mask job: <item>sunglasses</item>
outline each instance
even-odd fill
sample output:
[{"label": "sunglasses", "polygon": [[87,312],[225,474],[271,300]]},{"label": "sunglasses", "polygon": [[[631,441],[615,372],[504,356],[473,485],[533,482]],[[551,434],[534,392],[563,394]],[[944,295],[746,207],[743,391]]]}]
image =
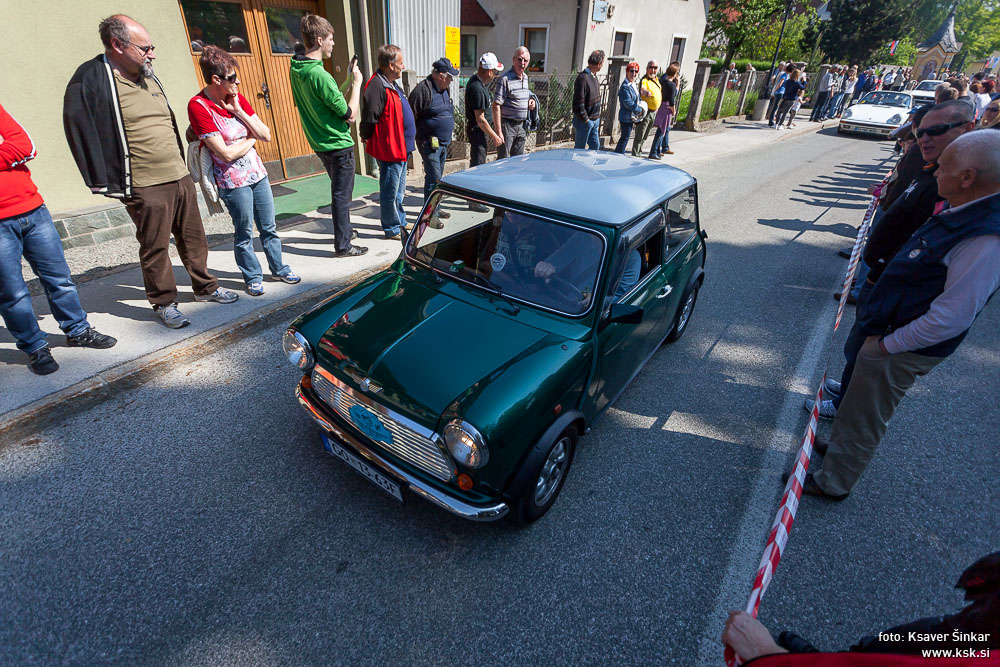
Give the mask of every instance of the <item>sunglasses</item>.
[{"label": "sunglasses", "polygon": [[934,136],[939,136],[954,128],[966,124],[966,121],[957,121],[951,123],[934,125],[926,128],[918,128],[914,133],[917,138],[920,138],[925,135]]},{"label": "sunglasses", "polygon": [[227,76],[215,75],[222,81],[226,81],[232,83],[236,81],[237,77],[237,72],[234,71],[233,73]]},{"label": "sunglasses", "polygon": [[990,106],[985,108],[984,112],[989,112],[996,113],[1000,112],[1000,107],[996,106]]},{"label": "sunglasses", "polygon": [[134,47],[144,56],[151,52],[155,50],[155,46],[150,44],[145,46],[140,45],[130,42],[127,43]]}]

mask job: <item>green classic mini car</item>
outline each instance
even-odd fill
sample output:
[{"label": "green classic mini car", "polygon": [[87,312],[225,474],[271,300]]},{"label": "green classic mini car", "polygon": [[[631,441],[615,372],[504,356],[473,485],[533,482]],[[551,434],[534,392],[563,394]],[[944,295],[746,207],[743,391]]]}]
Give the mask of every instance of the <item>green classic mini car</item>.
[{"label": "green classic mini car", "polygon": [[508,516],[523,524],[536,520],[550,508],[563,486],[578,442],[664,342],[678,339],[688,326],[704,276],[705,234],[699,227],[696,181],[686,171],[609,152],[552,150],[497,161],[445,177],[426,203],[398,259],[386,270],[335,295],[295,320],[282,337],[288,359],[304,372],[296,391],[299,402],[320,426],[323,446],[399,502],[412,493],[464,518],[485,521]]}]

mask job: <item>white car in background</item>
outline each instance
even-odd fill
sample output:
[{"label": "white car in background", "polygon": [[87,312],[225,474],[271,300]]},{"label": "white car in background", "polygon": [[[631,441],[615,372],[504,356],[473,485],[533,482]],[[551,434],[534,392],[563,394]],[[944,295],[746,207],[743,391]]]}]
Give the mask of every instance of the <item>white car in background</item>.
[{"label": "white car in background", "polygon": [[838,127],[838,133],[856,133],[884,137],[904,123],[907,117],[907,113],[914,105],[913,95],[909,92],[887,91],[869,91],[858,102],[844,111]]},{"label": "white car in background", "polygon": [[938,80],[924,80],[917,85],[911,92],[914,98],[914,104],[918,106],[929,103],[934,103],[934,94],[937,87],[946,81]]}]

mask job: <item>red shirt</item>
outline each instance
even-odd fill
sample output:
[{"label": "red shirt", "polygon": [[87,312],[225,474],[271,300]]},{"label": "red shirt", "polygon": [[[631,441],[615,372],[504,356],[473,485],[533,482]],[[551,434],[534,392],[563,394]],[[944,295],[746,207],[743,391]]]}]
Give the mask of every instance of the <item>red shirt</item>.
[{"label": "red shirt", "polygon": [[[200,140],[218,134],[227,146],[247,138],[249,129],[232,114],[208,98],[203,91],[193,97],[188,103],[188,113],[192,128]],[[266,178],[267,172],[256,150],[252,148],[244,155],[231,162],[227,162],[212,152],[214,178],[217,186],[223,189],[231,189],[254,184]],[[254,116],[254,110],[248,101],[238,92],[238,104],[248,116]]]},{"label": "red shirt", "polygon": [[19,216],[42,206],[44,202],[30,176],[30,170],[23,164],[35,157],[36,153],[34,144],[27,132],[0,105],[0,183],[0,219]]}]

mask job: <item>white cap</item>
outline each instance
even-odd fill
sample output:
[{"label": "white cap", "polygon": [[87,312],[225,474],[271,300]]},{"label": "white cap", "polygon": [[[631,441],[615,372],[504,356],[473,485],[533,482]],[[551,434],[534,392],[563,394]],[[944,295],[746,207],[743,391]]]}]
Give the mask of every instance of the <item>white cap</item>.
[{"label": "white cap", "polygon": [[504,65],[499,62],[497,56],[491,52],[486,52],[481,57],[479,63],[479,68],[486,70],[492,70],[501,71],[504,69]]}]

